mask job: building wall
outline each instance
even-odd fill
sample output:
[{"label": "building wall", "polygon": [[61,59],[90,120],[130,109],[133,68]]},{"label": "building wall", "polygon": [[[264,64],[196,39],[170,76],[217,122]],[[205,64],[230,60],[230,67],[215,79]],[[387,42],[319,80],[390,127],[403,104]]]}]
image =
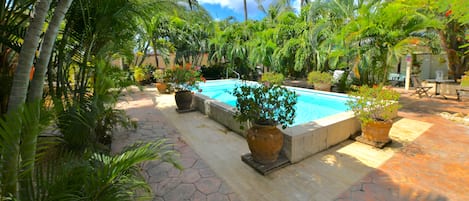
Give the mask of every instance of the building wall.
[{"label": "building wall", "polygon": [[[167,65],[166,65],[162,56],[158,55],[158,63],[159,68],[169,68],[173,66],[174,66],[174,62],[175,54],[171,54],[170,57],[170,63]],[[148,55],[145,59],[142,64],[143,66],[148,65],[157,66],[156,64],[155,55]],[[203,58],[202,59],[201,65],[208,65],[208,54],[204,54]],[[140,60],[137,61],[139,62],[141,61],[141,57],[135,58]],[[192,63],[192,61],[189,61],[189,63]]]},{"label": "building wall", "polygon": [[[448,76],[448,70],[447,66],[446,55],[444,54],[435,55],[429,54],[419,54],[415,57],[417,57],[417,61],[420,61],[421,63],[420,69],[421,71],[419,75],[421,80],[430,79],[435,79],[436,77],[436,71],[440,70],[443,71],[444,77],[442,78],[447,79],[451,77],[452,76]],[[401,58],[401,63],[400,74],[405,76],[406,72],[406,57]],[[390,72],[395,73],[399,72],[398,71],[398,67],[397,66]]]}]

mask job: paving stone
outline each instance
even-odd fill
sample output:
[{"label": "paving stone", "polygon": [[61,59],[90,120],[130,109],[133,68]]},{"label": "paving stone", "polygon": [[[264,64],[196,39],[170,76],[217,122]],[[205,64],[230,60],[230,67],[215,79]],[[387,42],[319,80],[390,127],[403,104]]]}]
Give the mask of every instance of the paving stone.
[{"label": "paving stone", "polygon": [[196,182],[195,184],[198,190],[205,194],[208,194],[216,192],[219,190],[221,184],[221,180],[217,178],[211,177],[209,178],[203,178]]},{"label": "paving stone", "polygon": [[156,195],[162,196],[175,188],[182,183],[181,179],[179,178],[167,178],[161,182],[157,184],[157,189],[153,188]]},{"label": "paving stone", "polygon": [[210,200],[238,200],[236,194],[232,192],[228,186],[222,182],[200,157],[185,141],[172,124],[168,122],[159,110],[155,109],[153,99],[150,94],[155,92],[141,92],[137,91],[119,99],[129,101],[117,103],[118,108],[125,109],[127,113],[137,124],[139,129],[131,130],[120,129],[118,133],[113,138],[112,153],[117,153],[126,146],[139,142],[146,142],[158,140],[164,137],[168,139],[167,143],[171,144],[170,148],[180,153],[179,163],[187,169],[181,171],[175,168],[170,164],[159,161],[154,161],[148,162],[142,165],[143,175],[149,183],[155,195],[153,200],[157,201],[186,200],[197,200],[206,201],[210,193]]},{"label": "paving stone", "polygon": [[183,170],[175,169],[177,168],[172,168],[172,169],[168,171],[168,177],[179,177],[183,174]]},{"label": "paving stone", "polygon": [[196,191],[191,198],[191,201],[207,201],[207,196],[199,191]]},{"label": "paving stone", "polygon": [[227,195],[219,193],[213,193],[207,196],[207,201],[230,201]]},{"label": "paving stone", "polygon": [[183,183],[193,183],[200,179],[200,177],[199,172],[195,169],[187,169],[183,171],[182,179]]},{"label": "paving stone", "polygon": [[204,169],[200,169],[199,172],[202,178],[203,177],[209,177],[216,176],[215,172],[209,168],[202,168]]},{"label": "paving stone", "polygon": [[185,158],[180,160],[180,164],[185,168],[189,168],[193,166],[196,161],[196,159],[192,158]]},{"label": "paving stone", "polygon": [[235,193],[232,193],[228,194],[228,197],[230,201],[241,201],[241,200],[237,194]]},{"label": "paving stone", "polygon": [[165,201],[174,201],[189,200],[192,196],[193,194],[196,190],[195,186],[192,184],[182,184],[180,185],[179,185],[174,189],[168,193],[163,196]]},{"label": "paving stone", "polygon": [[151,183],[157,183],[162,181],[167,178],[168,178],[168,174],[167,171],[162,171],[158,172],[157,170],[153,171],[147,171],[147,173],[149,176],[148,182],[149,181]]}]

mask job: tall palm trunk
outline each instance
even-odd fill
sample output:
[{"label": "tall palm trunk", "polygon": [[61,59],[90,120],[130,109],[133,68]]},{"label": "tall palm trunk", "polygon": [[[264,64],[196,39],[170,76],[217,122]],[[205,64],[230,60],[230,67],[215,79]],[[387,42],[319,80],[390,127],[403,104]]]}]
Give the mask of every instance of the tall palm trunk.
[{"label": "tall palm trunk", "polygon": [[157,69],[159,69],[159,63],[157,51],[157,44],[156,39],[153,38],[152,41],[154,53],[155,59],[155,64]]},{"label": "tall palm trunk", "polygon": [[42,97],[44,85],[44,79],[45,75],[50,59],[51,55],[61,23],[73,0],[60,0],[57,5],[55,9],[54,14],[49,25],[44,37],[44,41],[42,44],[39,60],[35,66],[35,72],[28,95],[28,100],[32,100],[39,99]]},{"label": "tall palm trunk", "polygon": [[[44,79],[46,71],[51,55],[52,50],[60,27],[60,24],[64,18],[65,14],[70,6],[73,0],[60,0],[58,3],[53,16],[44,37],[38,62],[35,65],[36,70],[28,94],[28,102],[34,102],[39,101],[42,97],[44,85]],[[38,132],[37,127],[33,128],[29,125],[23,125],[23,131],[21,134],[21,139],[22,143],[20,147],[20,152],[22,160],[21,163],[25,171],[22,173],[25,178],[20,180],[20,190],[22,195],[30,195],[29,188],[24,187],[29,184],[29,179],[31,179],[35,164],[36,149]],[[38,125],[40,116],[40,111],[36,109],[40,106],[38,102],[34,107],[37,111],[32,114],[37,116],[31,116],[30,119],[31,125]]]},{"label": "tall palm trunk", "polygon": [[[50,0],[38,0],[35,7],[35,15],[26,33],[21,51],[19,57],[19,61],[13,80],[8,109],[8,113],[14,113],[21,105],[25,103],[27,91],[29,83],[29,75],[39,41],[45,19],[50,6]],[[20,155],[20,143],[21,135],[20,137],[21,127],[16,129],[20,132],[13,136],[12,143],[8,148],[9,149],[8,154],[4,154],[4,163],[2,176],[4,187],[1,194],[6,195],[10,194],[13,195],[18,196],[18,179]]]},{"label": "tall palm trunk", "polygon": [[20,52],[18,65],[15,73],[13,79],[12,87],[10,96],[8,110],[15,110],[20,105],[24,103],[26,99],[29,83],[29,77],[31,69],[39,42],[40,37],[45,20],[47,14],[49,9],[51,0],[37,0],[35,8],[35,15],[32,20],[24,38],[24,42]]},{"label": "tall palm trunk", "polygon": [[[447,36],[442,29],[438,31],[441,46],[444,51],[446,52],[447,62],[447,67],[450,72],[452,72],[455,80],[461,77],[463,69],[461,62],[461,59],[452,44],[448,44],[447,40]],[[458,44],[453,45],[457,48]],[[453,41],[457,41],[454,37]]]},{"label": "tall palm trunk", "polygon": [[248,18],[247,2],[246,0],[245,0],[244,1],[244,14],[245,22],[247,22]]}]

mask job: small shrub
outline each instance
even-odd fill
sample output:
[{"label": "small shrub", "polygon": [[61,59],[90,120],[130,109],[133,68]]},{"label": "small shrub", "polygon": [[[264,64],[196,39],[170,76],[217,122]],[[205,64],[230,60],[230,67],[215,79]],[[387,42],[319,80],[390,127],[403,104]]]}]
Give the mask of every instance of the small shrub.
[{"label": "small shrub", "polygon": [[348,101],[346,103],[362,123],[363,126],[370,122],[377,121],[387,121],[392,119],[394,113],[398,110],[400,106],[398,102],[400,95],[399,93],[391,89],[387,89],[381,86],[373,87],[369,87],[365,85],[360,87],[359,87],[357,91],[351,93],[350,95],[354,96],[357,98]]},{"label": "small shrub", "polygon": [[261,80],[262,82],[266,82],[271,84],[282,85],[285,78],[284,78],[283,74],[279,73],[271,72],[267,72],[262,75],[262,79]]},{"label": "small shrub", "polygon": [[207,66],[202,66],[201,69],[201,73],[207,80],[211,80],[220,79],[226,76],[226,70],[227,66],[224,64],[213,64],[215,65]]},{"label": "small shrub", "polygon": [[312,84],[316,83],[325,84],[332,84],[332,82],[333,76],[330,74],[326,72],[313,71],[308,74],[308,83]]},{"label": "small shrub", "polygon": [[292,124],[295,117],[297,98],[296,93],[278,85],[268,85],[262,84],[261,86],[255,85],[246,85],[237,86],[232,93],[237,99],[236,105],[237,111],[234,117],[238,122],[246,122],[246,121],[263,125],[275,125],[280,124],[285,129],[290,124]]},{"label": "small shrub", "polygon": [[140,82],[144,81],[145,80],[145,76],[144,69],[140,67],[136,66],[135,68],[134,66],[134,70],[133,74],[135,81]]}]

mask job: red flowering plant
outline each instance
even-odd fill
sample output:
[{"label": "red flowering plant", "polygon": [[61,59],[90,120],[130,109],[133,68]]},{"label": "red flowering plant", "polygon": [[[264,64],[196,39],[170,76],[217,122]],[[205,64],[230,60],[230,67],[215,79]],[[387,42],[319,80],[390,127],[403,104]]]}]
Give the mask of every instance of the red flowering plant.
[{"label": "red flowering plant", "polygon": [[168,73],[170,82],[174,83],[176,87],[176,89],[180,91],[183,90],[188,90],[199,89],[198,83],[200,82],[204,82],[207,80],[201,75],[200,71],[200,67],[196,66],[193,66],[193,65],[189,63],[184,66],[175,66],[170,69],[169,68],[166,72]]}]

